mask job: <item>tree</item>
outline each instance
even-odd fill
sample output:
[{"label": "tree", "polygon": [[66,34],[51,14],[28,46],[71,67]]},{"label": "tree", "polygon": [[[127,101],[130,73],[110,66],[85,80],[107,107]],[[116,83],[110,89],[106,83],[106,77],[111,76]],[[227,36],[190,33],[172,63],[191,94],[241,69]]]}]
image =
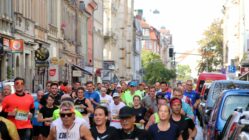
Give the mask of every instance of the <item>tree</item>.
[{"label": "tree", "polygon": [[191,79],[191,69],[189,65],[177,65],[177,69],[176,67],[177,71],[177,80],[185,81],[189,79]]},{"label": "tree", "polygon": [[144,78],[143,76],[144,81],[151,85],[158,81],[168,81],[171,79],[176,78],[176,73],[174,69],[169,69],[165,68],[165,66],[160,58],[160,56],[156,54],[149,51],[144,51],[143,49],[142,54],[142,66],[144,70]]},{"label": "tree", "polygon": [[214,21],[203,34],[204,36],[204,38],[198,41],[198,43],[200,46],[201,47],[199,51],[202,56],[202,58],[199,62],[198,67],[198,71],[199,73],[205,71],[205,70],[209,72],[216,71],[222,68],[223,64],[223,30],[221,26],[222,24],[222,20],[216,19],[218,20],[214,20]]}]

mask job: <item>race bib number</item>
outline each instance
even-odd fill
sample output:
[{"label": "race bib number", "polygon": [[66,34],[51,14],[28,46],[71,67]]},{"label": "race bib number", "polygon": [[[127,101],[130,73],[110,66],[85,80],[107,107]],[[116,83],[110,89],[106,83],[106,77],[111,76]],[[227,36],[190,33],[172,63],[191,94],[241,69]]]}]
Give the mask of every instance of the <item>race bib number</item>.
[{"label": "race bib number", "polygon": [[28,112],[22,111],[20,111],[18,110],[15,117],[16,120],[20,120],[24,121],[28,120]]},{"label": "race bib number", "polygon": [[75,109],[79,111],[80,112],[84,112],[84,108],[83,107],[79,105],[75,105]]}]

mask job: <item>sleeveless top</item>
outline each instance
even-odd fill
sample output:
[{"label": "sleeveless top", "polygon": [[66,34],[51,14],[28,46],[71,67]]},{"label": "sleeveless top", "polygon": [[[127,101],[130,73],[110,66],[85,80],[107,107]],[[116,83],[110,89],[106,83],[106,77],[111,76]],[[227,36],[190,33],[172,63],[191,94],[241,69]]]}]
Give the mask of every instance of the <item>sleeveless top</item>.
[{"label": "sleeveless top", "polygon": [[81,124],[77,123],[74,122],[74,123],[71,128],[67,129],[62,126],[64,125],[57,125],[56,128],[56,140],[81,140],[80,135],[80,130]]},{"label": "sleeveless top", "polygon": [[[79,99],[78,98],[75,102],[75,109],[77,110],[82,114],[87,114],[88,112],[86,109],[88,106],[86,103],[86,98],[85,98],[81,100]],[[85,105],[86,108],[81,108],[80,106],[82,103],[84,107]]]}]

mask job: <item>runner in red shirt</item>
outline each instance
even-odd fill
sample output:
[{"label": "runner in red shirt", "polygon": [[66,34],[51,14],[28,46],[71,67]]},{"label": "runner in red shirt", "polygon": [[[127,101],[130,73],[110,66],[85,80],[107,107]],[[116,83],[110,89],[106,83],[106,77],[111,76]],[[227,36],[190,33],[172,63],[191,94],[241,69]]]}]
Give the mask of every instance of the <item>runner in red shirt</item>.
[{"label": "runner in red shirt", "polygon": [[31,119],[32,115],[34,112],[34,101],[32,96],[23,92],[24,90],[25,81],[23,78],[17,77],[14,81],[14,87],[16,91],[16,93],[8,96],[5,98],[4,99],[2,103],[3,112],[7,118],[8,119],[10,120],[16,125],[20,138],[24,140],[29,139],[30,139],[32,126],[30,119]]}]

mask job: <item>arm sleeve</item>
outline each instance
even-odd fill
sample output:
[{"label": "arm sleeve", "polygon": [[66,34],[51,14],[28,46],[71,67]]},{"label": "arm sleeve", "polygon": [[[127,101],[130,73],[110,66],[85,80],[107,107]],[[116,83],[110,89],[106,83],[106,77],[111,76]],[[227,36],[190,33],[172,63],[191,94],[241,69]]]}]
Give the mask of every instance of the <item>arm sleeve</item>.
[{"label": "arm sleeve", "polygon": [[189,125],[188,125],[191,130],[192,128],[192,131],[195,127],[195,125],[192,119],[188,118],[185,119],[187,120]]}]

